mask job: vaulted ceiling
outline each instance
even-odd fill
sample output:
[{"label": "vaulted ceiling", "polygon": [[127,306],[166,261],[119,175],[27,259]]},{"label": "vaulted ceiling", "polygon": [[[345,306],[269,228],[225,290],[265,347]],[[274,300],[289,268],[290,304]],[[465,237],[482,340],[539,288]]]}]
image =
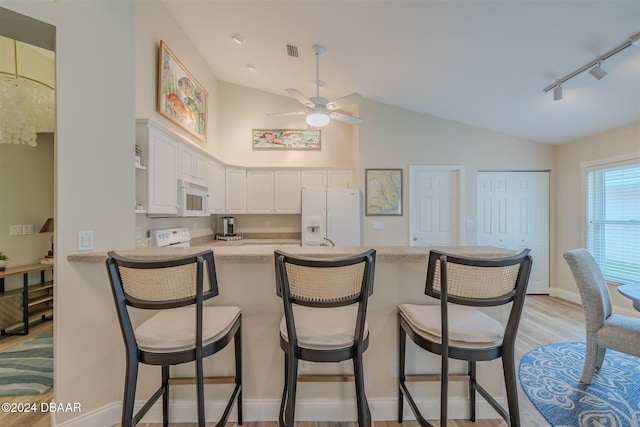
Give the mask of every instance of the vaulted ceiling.
[{"label": "vaulted ceiling", "polygon": [[[608,74],[599,82],[585,71],[564,84],[564,99],[554,102],[552,92],[542,93],[544,88],[640,32],[640,2],[612,0],[570,1],[519,0],[377,1],[318,0],[314,1],[224,1],[162,0],[205,59],[218,79],[285,96],[284,88],[296,88],[309,97],[315,94],[315,57],[311,46],[317,42],[327,47],[320,59],[320,79],[327,83],[320,93],[331,100],[357,91],[367,99],[544,143],[559,144],[640,121],[640,46],[632,46],[605,61],[602,66]],[[299,58],[287,57],[286,44],[298,46]],[[231,40],[232,34],[240,34],[245,42],[240,46]],[[253,64],[255,71],[248,71],[246,64]]]}]

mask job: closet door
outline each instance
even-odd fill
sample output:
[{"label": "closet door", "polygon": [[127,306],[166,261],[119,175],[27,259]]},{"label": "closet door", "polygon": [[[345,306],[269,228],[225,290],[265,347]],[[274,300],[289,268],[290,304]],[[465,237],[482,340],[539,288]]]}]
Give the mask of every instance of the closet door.
[{"label": "closet door", "polygon": [[529,294],[548,294],[549,290],[549,172],[479,172],[477,177],[478,189],[477,193],[478,207],[477,244],[494,246],[512,249],[518,251],[529,247],[534,261],[528,288]]}]

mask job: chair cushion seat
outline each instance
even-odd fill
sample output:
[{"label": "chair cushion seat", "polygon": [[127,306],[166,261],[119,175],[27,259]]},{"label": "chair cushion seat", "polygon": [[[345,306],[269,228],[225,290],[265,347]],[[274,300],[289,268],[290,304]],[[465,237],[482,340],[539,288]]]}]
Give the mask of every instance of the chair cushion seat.
[{"label": "chair cushion seat", "polygon": [[[296,333],[299,347],[318,350],[331,350],[349,347],[353,345],[358,306],[352,305],[340,307],[323,308],[293,305]],[[288,341],[288,336],[285,317],[283,316],[280,326],[280,333],[284,340]],[[368,336],[368,325],[365,320],[363,339]]]},{"label": "chair cushion seat", "polygon": [[[195,348],[196,314],[194,306],[171,309],[166,309],[159,312],[141,324],[135,331],[136,339],[140,350],[157,353],[176,352]],[[224,336],[231,328],[240,314],[240,308],[233,306],[204,306],[203,311],[203,345],[209,344]]]},{"label": "chair cushion seat", "polygon": [[[504,327],[496,320],[476,308],[450,304],[448,310],[449,346],[463,348],[488,348],[501,345],[504,335]],[[440,305],[426,305],[400,304],[399,309],[402,316],[416,333],[424,338],[433,342],[441,343],[442,339],[441,324],[441,314]]]}]

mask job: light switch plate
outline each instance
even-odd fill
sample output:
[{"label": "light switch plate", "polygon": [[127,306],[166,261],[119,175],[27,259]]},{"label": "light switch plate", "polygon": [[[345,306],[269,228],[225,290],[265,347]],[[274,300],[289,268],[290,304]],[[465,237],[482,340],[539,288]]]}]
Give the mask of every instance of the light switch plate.
[{"label": "light switch plate", "polygon": [[22,235],[22,226],[20,225],[10,225],[10,229],[9,234],[11,236]]},{"label": "light switch plate", "polygon": [[88,251],[93,250],[93,231],[78,231],[78,251]]},{"label": "light switch plate", "polygon": [[22,234],[24,235],[28,235],[33,234],[33,225],[23,225],[22,228]]},{"label": "light switch plate", "polygon": [[384,229],[384,223],[381,221],[374,221],[376,222],[372,222],[372,228],[375,230],[380,230]]}]

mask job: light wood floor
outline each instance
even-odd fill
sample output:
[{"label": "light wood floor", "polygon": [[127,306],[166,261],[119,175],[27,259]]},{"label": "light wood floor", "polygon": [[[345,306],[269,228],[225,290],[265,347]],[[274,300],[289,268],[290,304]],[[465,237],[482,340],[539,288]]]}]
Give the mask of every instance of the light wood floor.
[{"label": "light wood floor", "polygon": [[[583,310],[580,306],[558,299],[545,296],[536,296],[528,295],[526,299],[525,306],[516,344],[516,357],[518,365],[522,356],[530,350],[544,344],[557,342],[576,341],[585,341]],[[0,426],[15,427],[50,427],[50,414],[4,414],[0,412]],[[550,427],[520,388],[519,397],[522,427]],[[51,321],[33,327],[29,337],[0,337],[0,351],[26,340],[51,329]],[[465,420],[448,421],[447,427],[503,427],[507,424],[501,420],[478,420],[475,424]],[[53,396],[52,391],[44,395],[9,398],[0,398],[0,402],[10,402],[37,403],[51,400]],[[358,423],[314,422],[297,422],[295,427],[356,427]],[[416,421],[407,421],[401,425],[391,421],[374,422],[374,427],[419,427]],[[278,422],[244,422],[243,427],[278,427]],[[191,427],[196,424],[184,423],[170,424],[171,427]],[[140,424],[139,427],[157,427],[162,424]],[[237,423],[228,423],[228,427],[236,427]],[[207,423],[207,427],[213,427],[216,423]],[[434,426],[439,426],[439,422],[434,422]]]}]

